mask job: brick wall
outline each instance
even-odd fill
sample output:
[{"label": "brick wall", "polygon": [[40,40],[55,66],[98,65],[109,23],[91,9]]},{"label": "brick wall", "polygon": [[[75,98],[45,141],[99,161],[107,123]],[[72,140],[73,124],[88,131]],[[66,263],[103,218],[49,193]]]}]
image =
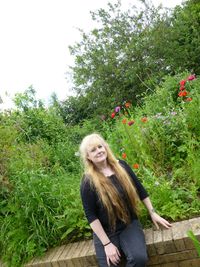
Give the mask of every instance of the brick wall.
[{"label": "brick wall", "polygon": [[[200,240],[200,217],[184,221],[173,223],[172,229],[166,230],[167,229],[160,230],[146,229],[144,230],[149,258],[148,267],[200,267],[200,256],[199,258],[191,240],[187,236],[187,231],[192,230],[198,239]],[[28,267],[98,267],[92,240],[89,241],[85,241],[73,243],[54,248],[48,251],[43,257],[34,259],[25,266]],[[123,263],[121,267],[125,266]]]},{"label": "brick wall", "polygon": [[193,266],[196,267],[200,267],[200,258],[199,258],[192,242],[187,235],[187,231],[192,230],[200,241],[200,217],[184,221],[173,223],[173,227],[168,230],[154,231],[151,229],[144,230],[145,234],[148,251],[149,257],[149,261],[148,266],[157,267],[189,267]]}]

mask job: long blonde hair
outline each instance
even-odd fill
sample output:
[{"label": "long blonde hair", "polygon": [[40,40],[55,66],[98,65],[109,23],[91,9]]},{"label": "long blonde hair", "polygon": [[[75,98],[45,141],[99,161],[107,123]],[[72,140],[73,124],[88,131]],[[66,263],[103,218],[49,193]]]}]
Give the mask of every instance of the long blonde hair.
[{"label": "long blonde hair", "polygon": [[94,145],[100,144],[104,146],[107,152],[107,162],[114,172],[123,189],[125,192],[130,205],[129,205],[136,214],[138,213],[138,207],[139,199],[135,188],[128,174],[120,164],[112,152],[109,146],[103,138],[98,134],[94,133],[85,137],[82,141],[80,148],[80,152],[82,160],[84,167],[84,175],[85,179],[89,179],[91,185],[95,188],[98,195],[102,203],[106,209],[108,214],[109,222],[112,229],[115,229],[116,223],[117,218],[121,220],[126,224],[130,223],[130,215],[128,211],[127,204],[121,199],[119,194],[117,190],[108,177],[107,177],[99,171],[93,162],[88,159],[87,151],[89,146]]}]

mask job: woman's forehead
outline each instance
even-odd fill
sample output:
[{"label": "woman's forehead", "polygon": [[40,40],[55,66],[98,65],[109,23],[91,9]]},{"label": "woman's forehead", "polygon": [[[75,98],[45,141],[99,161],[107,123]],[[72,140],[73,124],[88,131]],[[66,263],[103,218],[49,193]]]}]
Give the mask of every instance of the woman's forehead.
[{"label": "woman's forehead", "polygon": [[99,145],[103,145],[104,144],[100,141],[102,140],[94,139],[92,140],[88,143],[88,147],[89,149],[93,147],[95,147]]}]

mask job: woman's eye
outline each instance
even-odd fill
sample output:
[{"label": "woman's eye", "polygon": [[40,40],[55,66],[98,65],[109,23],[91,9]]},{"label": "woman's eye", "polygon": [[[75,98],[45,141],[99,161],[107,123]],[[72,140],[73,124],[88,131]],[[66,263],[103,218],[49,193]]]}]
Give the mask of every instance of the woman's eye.
[{"label": "woman's eye", "polygon": [[102,148],[102,145],[99,145],[98,148]]}]

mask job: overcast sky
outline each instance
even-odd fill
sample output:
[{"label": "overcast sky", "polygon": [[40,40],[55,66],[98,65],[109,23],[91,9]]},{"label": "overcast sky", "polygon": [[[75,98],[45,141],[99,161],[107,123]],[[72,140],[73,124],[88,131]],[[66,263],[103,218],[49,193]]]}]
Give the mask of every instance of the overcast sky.
[{"label": "overcast sky", "polygon": [[[101,8],[106,8],[108,0],[0,0],[0,91],[0,95],[5,102],[1,107],[9,107],[10,103],[5,95],[6,91],[11,99],[16,92],[22,92],[32,85],[37,92],[37,97],[47,101],[52,93],[55,92],[60,100],[64,99],[70,94],[69,89],[70,85],[66,78],[67,66],[73,63],[72,58],[69,53],[68,46],[80,40],[80,35],[77,28],[81,28],[87,31],[92,28],[92,21],[89,12]],[[157,5],[162,2],[163,6],[172,7],[182,2],[182,0],[166,0],[162,1],[156,0],[152,1]],[[133,4],[137,5],[137,1],[125,0],[121,0],[123,8],[128,7]],[[111,3],[116,3],[116,0],[110,0]]]}]

